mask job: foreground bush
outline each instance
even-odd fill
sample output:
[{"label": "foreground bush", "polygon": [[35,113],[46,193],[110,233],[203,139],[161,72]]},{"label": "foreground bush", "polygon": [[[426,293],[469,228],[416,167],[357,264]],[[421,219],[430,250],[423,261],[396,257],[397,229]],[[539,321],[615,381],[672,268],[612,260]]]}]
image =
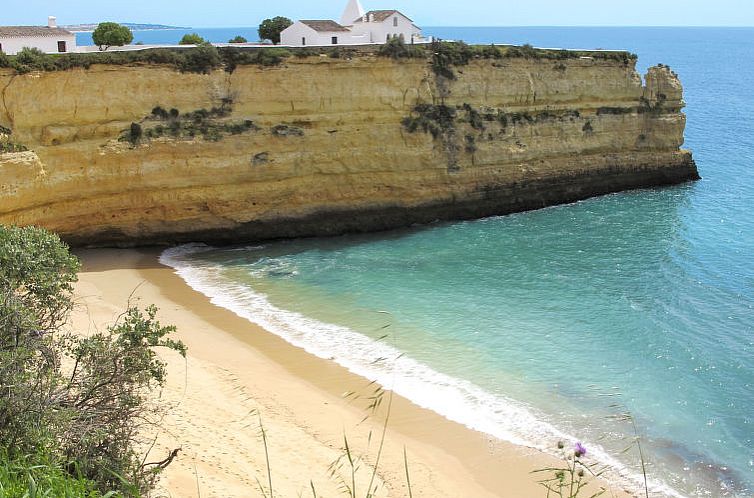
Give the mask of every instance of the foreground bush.
[{"label": "foreground bush", "polygon": [[150,403],[149,391],[162,385],[165,379],[165,364],[155,355],[154,348],[163,347],[185,354],[185,346],[166,337],[175,328],[162,326],[156,319],[156,309],[150,306],[144,311],[130,307],[114,326],[85,337],[63,329],[73,305],[72,290],[80,264],[58,237],[41,229],[0,227],[0,387],[0,454],[11,462],[23,462],[27,455],[44,455],[64,474],[93,483],[93,487],[102,492],[117,490],[127,496],[137,496],[152,485],[157,468],[145,468],[139,454],[142,430],[154,419],[160,408]]}]

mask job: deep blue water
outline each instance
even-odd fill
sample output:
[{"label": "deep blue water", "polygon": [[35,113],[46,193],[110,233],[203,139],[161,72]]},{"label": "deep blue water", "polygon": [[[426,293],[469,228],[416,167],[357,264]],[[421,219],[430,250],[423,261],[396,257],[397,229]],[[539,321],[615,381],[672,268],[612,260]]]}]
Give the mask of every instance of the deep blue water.
[{"label": "deep blue water", "polygon": [[[547,448],[566,433],[593,446],[602,459],[617,458],[626,468],[636,470],[636,451],[618,455],[633,434],[633,427],[611,416],[630,412],[646,451],[651,479],[688,496],[754,496],[754,50],[754,29],[690,28],[428,28],[424,31],[446,39],[463,39],[472,43],[527,43],[546,47],[626,49],[639,55],[639,70],[658,63],[670,64],[684,82],[688,121],[685,146],[693,151],[703,180],[677,187],[629,192],[534,212],[357,237],[284,242],[260,247],[171,253],[165,257],[192,285],[316,354],[332,358],[460,422],[514,441]],[[369,362],[401,351],[406,357],[375,366]],[[216,30],[219,42],[243,31],[231,30]]]}]

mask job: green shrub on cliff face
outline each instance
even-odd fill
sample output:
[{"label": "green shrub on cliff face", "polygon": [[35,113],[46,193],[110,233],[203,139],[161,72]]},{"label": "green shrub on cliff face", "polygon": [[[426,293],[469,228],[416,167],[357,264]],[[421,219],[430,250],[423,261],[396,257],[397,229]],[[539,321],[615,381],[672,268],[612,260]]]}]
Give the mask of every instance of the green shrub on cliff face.
[{"label": "green shrub on cliff face", "polygon": [[402,124],[405,129],[411,133],[421,130],[426,133],[430,133],[435,139],[439,137],[445,132],[449,131],[455,127],[456,110],[452,107],[444,105],[420,104],[414,107],[413,114],[403,119]]},{"label": "green shrub on cliff face", "polygon": [[20,462],[30,454],[52,463],[58,473],[89,481],[100,491],[118,490],[126,496],[136,496],[150,487],[160,466],[144,466],[138,449],[142,443],[140,430],[157,409],[148,399],[149,391],[165,381],[165,365],[156,355],[154,348],[168,348],[185,355],[185,347],[167,336],[176,329],[163,326],[156,320],[156,309],[150,306],[144,311],[131,307],[108,330],[84,336],[68,332],[64,329],[74,303],[72,295],[80,264],[56,235],[34,227],[20,228],[0,226],[0,383],[0,455],[11,462]]},{"label": "green shrub on cliff face", "polygon": [[[168,111],[159,105],[153,108],[151,114],[139,123],[132,123],[130,128],[123,131],[119,140],[129,142],[134,146],[144,141],[167,136],[177,139],[193,139],[199,136],[208,141],[218,141],[228,135],[236,135],[257,130],[258,128],[251,120],[247,119],[240,121],[229,121],[225,120],[232,112],[232,98],[222,99],[221,105],[208,110],[201,109],[181,114],[178,109],[173,108]],[[150,126],[154,121],[160,124]]]}]

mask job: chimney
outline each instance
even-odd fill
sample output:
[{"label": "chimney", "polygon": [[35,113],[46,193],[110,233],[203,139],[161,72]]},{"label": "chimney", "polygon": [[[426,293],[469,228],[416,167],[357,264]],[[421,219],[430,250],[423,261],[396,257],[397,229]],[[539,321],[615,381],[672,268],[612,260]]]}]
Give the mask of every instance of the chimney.
[{"label": "chimney", "polygon": [[57,28],[56,19],[56,17],[54,16],[49,16],[48,19],[48,27],[51,28]]}]

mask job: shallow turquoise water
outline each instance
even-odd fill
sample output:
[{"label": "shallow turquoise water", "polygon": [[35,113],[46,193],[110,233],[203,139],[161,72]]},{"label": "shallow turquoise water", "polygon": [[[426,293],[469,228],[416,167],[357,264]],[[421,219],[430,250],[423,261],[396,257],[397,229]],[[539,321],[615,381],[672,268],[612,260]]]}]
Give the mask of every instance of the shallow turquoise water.
[{"label": "shallow turquoise water", "polygon": [[[629,192],[523,214],[356,237],[284,242],[261,247],[175,250],[165,256],[191,284],[238,312],[246,311],[289,340],[384,383],[455,420],[511,440],[548,448],[565,433],[616,456],[627,444],[634,429],[610,416],[620,413],[632,413],[647,452],[652,480],[691,496],[752,496],[754,488],[754,187],[754,29],[605,29],[527,28],[489,30],[461,28],[469,41],[530,41],[540,46],[627,47],[640,55],[642,65],[666,62],[681,74],[688,104],[687,146],[694,151],[703,181],[671,188]],[[617,458],[629,469],[636,469],[635,450]],[[298,334],[307,327],[317,332],[308,336]],[[399,350],[407,357],[393,361]],[[359,342],[365,335],[376,341]]]}]

